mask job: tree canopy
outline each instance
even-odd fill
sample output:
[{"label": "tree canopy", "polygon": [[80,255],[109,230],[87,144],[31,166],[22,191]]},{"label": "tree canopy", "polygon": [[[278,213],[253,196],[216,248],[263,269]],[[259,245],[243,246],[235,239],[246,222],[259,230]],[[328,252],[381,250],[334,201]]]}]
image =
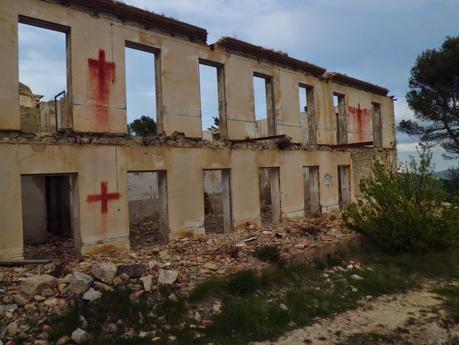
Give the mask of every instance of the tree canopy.
[{"label": "tree canopy", "polygon": [[135,120],[128,125],[128,131],[129,135],[140,136],[152,136],[156,134],[157,132],[157,127],[156,123],[154,119],[148,116],[141,116],[141,118]]},{"label": "tree canopy", "polygon": [[409,107],[414,111],[414,115],[417,121],[407,120],[400,121],[399,130],[410,135],[420,136],[421,142],[434,144],[438,144],[450,154],[459,155],[459,37],[448,37],[439,49],[429,49],[420,54],[411,70],[409,85],[410,90],[406,96]]}]

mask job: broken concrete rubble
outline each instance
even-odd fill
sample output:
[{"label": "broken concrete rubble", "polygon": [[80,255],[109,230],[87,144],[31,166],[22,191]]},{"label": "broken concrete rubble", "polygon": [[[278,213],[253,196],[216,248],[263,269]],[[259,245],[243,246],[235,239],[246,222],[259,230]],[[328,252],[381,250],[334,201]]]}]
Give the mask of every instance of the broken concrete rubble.
[{"label": "broken concrete rubble", "polygon": [[178,271],[160,269],[159,271],[158,284],[163,285],[169,285],[174,284],[178,277]]},{"label": "broken concrete rubble", "polygon": [[[359,243],[359,237],[342,226],[341,219],[331,216],[322,218],[291,221],[276,225],[268,225],[258,228],[249,224],[239,232],[228,235],[218,234],[204,235],[174,240],[170,244],[159,245],[147,244],[135,252],[128,254],[106,253],[79,259],[72,255],[64,256],[47,265],[27,266],[16,271],[8,268],[0,268],[0,273],[7,288],[0,302],[0,322],[15,320],[19,325],[28,324],[30,319],[38,317],[45,320],[51,315],[66,310],[75,298],[81,299],[87,303],[94,298],[99,298],[99,293],[108,292],[119,286],[127,286],[133,290],[132,298],[147,293],[156,294],[160,292],[159,286],[165,282],[176,294],[187,293],[200,282],[213,276],[229,275],[245,269],[261,270],[269,266],[255,257],[254,252],[261,245],[276,245],[280,250],[284,261],[297,261],[311,260],[315,257],[325,257],[339,247]],[[36,275],[54,273],[59,265],[64,267],[56,277],[57,284],[62,284],[65,288],[53,290],[55,295],[47,298],[38,294],[29,300],[27,304],[21,305],[12,297],[20,293],[20,286],[16,283],[25,276],[32,277]],[[115,276],[111,283],[104,283],[94,278],[93,266],[105,262],[117,266],[153,262],[146,266],[146,272],[139,278],[130,278],[123,272]],[[211,313],[219,313],[222,305],[210,305]],[[32,335],[42,330],[31,328],[27,333]],[[256,240],[247,243],[243,240],[256,236]],[[301,248],[297,247],[298,242],[305,245]],[[357,263],[352,264],[357,267]]]},{"label": "broken concrete rubble", "polygon": [[57,282],[56,278],[50,275],[46,274],[44,275],[38,275],[23,279],[21,283],[21,291],[29,296],[33,296],[41,293],[43,289],[49,288],[53,288],[57,286]]},{"label": "broken concrete rubble", "polygon": [[117,273],[117,269],[116,265],[111,262],[102,262],[92,266],[91,272],[94,276],[97,279],[105,283],[110,283],[113,279]]},{"label": "broken concrete rubble", "polygon": [[102,297],[102,293],[98,291],[93,289],[94,288],[89,288],[89,290],[84,293],[82,297],[82,299],[87,301],[92,302]]},{"label": "broken concrete rubble", "polygon": [[85,293],[90,287],[93,281],[93,278],[87,274],[84,273],[79,271],[75,271],[73,274],[73,279],[69,286],[69,290],[73,293],[77,295],[81,295]]}]

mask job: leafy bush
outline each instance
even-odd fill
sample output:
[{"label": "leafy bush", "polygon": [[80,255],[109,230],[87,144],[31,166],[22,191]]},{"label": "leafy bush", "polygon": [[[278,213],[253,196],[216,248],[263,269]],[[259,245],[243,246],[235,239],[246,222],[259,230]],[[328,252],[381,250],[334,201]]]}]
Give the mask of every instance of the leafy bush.
[{"label": "leafy bush", "polygon": [[246,295],[252,292],[257,289],[258,285],[258,278],[255,272],[251,270],[247,270],[235,274],[228,280],[227,285],[227,289],[231,294],[240,295]]},{"label": "leafy bush", "polygon": [[343,217],[348,227],[364,234],[386,250],[392,252],[400,252],[404,251],[423,252],[431,250],[444,248],[452,244],[457,240],[459,232],[459,206],[457,202],[450,204],[445,202],[447,197],[444,193],[433,187],[433,183],[431,161],[432,155],[427,149],[423,149],[418,164],[413,157],[410,163],[405,168],[405,172],[400,173],[384,164],[377,162],[373,165],[372,176],[363,180],[360,185],[361,197],[343,212]]},{"label": "leafy bush", "polygon": [[255,251],[254,256],[261,260],[262,261],[274,263],[279,263],[281,260],[280,250],[277,246],[269,245],[259,246]]}]

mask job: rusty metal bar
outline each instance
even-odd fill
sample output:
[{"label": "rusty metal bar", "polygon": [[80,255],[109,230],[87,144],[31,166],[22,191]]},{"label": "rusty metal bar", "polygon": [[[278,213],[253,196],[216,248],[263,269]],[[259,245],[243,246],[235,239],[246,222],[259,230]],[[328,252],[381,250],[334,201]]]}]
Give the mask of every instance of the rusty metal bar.
[{"label": "rusty metal bar", "polygon": [[231,140],[231,141],[233,144],[242,143],[254,142],[268,140],[279,139],[284,138],[287,136],[284,134],[280,135],[276,135],[263,137],[255,138],[249,138],[238,140]]}]

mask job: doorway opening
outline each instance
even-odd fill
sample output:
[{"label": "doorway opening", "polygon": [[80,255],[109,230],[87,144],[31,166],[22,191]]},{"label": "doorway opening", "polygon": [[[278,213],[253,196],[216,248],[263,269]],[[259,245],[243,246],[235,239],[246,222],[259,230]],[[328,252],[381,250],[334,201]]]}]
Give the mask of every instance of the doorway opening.
[{"label": "doorway opening", "polygon": [[350,205],[351,201],[350,182],[350,166],[348,165],[341,165],[343,166],[338,166],[338,177],[339,199],[339,207],[342,209]]},{"label": "doorway opening", "polygon": [[77,187],[76,174],[61,174],[57,175],[21,175],[22,212],[24,243],[24,259],[72,258],[76,255],[80,245],[79,230],[78,193]]},{"label": "doorway opening", "polygon": [[320,185],[319,168],[320,167],[316,166],[303,167],[304,183],[304,191],[305,211],[305,215],[314,216],[318,216],[321,214],[320,199]]},{"label": "doorway opening", "polygon": [[167,198],[167,179],[165,171],[149,171],[145,172],[128,172],[128,200],[131,247],[135,250],[139,249],[148,245],[158,244],[167,242],[169,238],[169,228]]},{"label": "doorway opening", "polygon": [[231,192],[230,169],[220,169],[218,170],[204,170],[203,175],[205,219],[204,224],[206,233],[231,233],[233,229],[232,224]]},{"label": "doorway opening", "polygon": [[268,168],[259,168],[259,174],[260,208],[262,224],[275,224],[280,223],[281,219],[280,187],[279,168],[270,167]]}]

